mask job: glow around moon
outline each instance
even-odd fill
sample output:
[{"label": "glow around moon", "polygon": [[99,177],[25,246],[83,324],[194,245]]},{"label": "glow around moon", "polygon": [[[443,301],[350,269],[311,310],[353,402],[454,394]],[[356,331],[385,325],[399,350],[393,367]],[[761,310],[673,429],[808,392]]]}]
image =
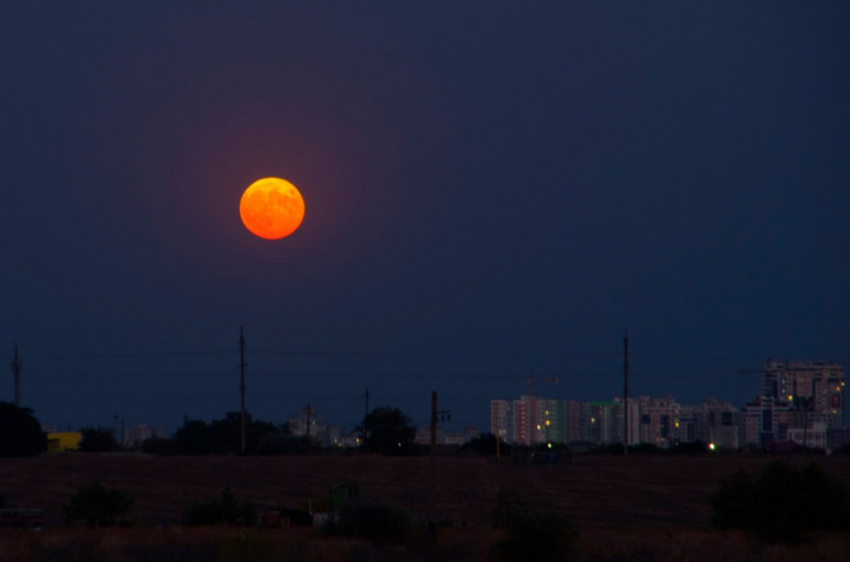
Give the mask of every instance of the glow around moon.
[{"label": "glow around moon", "polygon": [[251,184],[245,191],[242,196],[239,209],[241,218],[246,228],[258,237],[270,240],[280,239],[291,234],[299,227],[303,220],[305,209],[304,201],[300,192],[294,185],[287,181],[279,178],[270,177],[258,180]]}]

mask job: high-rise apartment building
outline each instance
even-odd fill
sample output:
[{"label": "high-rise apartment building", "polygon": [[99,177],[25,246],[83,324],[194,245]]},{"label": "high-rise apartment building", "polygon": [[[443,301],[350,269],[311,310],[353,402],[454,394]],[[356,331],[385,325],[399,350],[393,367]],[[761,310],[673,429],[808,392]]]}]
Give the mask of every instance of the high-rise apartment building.
[{"label": "high-rise apartment building", "polygon": [[491,399],[490,418],[490,433],[506,441],[512,440],[510,422],[510,408],[507,400]]},{"label": "high-rise apartment building", "polygon": [[319,442],[325,442],[326,426],[323,416],[317,415],[314,409],[309,405],[303,408],[296,414],[290,417],[288,421],[290,430],[293,436],[298,437],[307,436]]},{"label": "high-rise apartment building", "polygon": [[662,448],[668,448],[675,440],[675,432],[680,424],[680,405],[671,397],[663,398],[637,397],[640,410],[640,442],[655,445]]},{"label": "high-rise apartment building", "polygon": [[[824,423],[827,428],[843,428],[845,401],[845,384],[844,375],[841,365],[833,362],[775,361],[769,360],[765,366],[762,381],[763,395],[772,398],[780,405],[786,405],[790,412],[801,412],[815,415],[801,421],[806,424],[817,423]],[[799,423],[798,416],[792,416],[788,419],[792,427]]]}]

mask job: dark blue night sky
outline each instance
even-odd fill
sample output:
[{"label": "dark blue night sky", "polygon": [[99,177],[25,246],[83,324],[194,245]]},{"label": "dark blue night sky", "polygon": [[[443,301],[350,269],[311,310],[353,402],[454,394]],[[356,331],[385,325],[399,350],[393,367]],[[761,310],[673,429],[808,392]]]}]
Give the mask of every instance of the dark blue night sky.
[{"label": "dark blue night sky", "polygon": [[[687,404],[714,395],[740,405],[760,391],[758,370],[767,358],[850,361],[850,220],[850,5],[845,1],[773,4],[592,2],[580,7],[558,2],[371,2],[367,3],[125,2],[4,2],[0,8],[2,242],[0,340],[10,360],[16,340],[23,360],[23,400],[45,424],[112,424],[114,416],[174,429],[184,416],[209,420],[239,407],[237,338],[243,325],[248,343],[248,408],[256,417],[280,423],[308,402],[330,422],[349,428],[362,417],[367,386],[374,405],[397,405],[421,424],[427,420],[432,389],[453,414],[451,430],[471,423],[488,430],[489,400],[526,393],[528,376],[559,377],[558,384],[538,382],[540,395],[603,401],[621,392],[622,330],[630,330],[633,395],[673,396]],[[239,222],[238,199],[250,182],[277,175],[299,186],[306,203],[306,221],[293,236],[273,243],[254,237]],[[0,400],[12,400],[11,372],[0,387]]]}]

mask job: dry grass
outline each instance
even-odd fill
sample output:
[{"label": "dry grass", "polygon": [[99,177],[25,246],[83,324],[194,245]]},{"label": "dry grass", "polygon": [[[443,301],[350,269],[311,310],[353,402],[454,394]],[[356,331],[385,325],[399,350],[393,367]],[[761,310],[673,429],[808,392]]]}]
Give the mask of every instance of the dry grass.
[{"label": "dry grass", "polygon": [[[176,526],[163,529],[150,528],[85,530],[81,529],[55,529],[43,531],[0,531],[0,562],[31,562],[77,560],[109,562],[202,562],[223,560],[344,562],[353,559],[394,562],[401,560],[485,561],[494,560],[492,546],[505,535],[502,531],[486,528],[440,529],[436,545],[422,540],[402,545],[371,545],[359,540],[321,537],[309,530],[271,529],[248,531],[231,528],[184,528]],[[754,562],[765,561],[788,562],[845,562],[850,551],[850,533],[815,536],[810,542],[798,545],[768,545],[757,542],[742,533],[733,532],[644,529],[622,530],[596,528],[582,530],[575,558],[577,562],[623,562],[628,561],[683,562]]]},{"label": "dry grass", "polygon": [[[431,507],[428,457],[327,456],[227,457],[154,457],[139,455],[68,454],[27,459],[4,459],[0,465],[0,490],[10,506],[44,508],[48,526],[61,524],[61,507],[80,486],[98,479],[135,497],[132,517],[145,524],[174,524],[191,503],[211,498],[229,485],[238,498],[250,499],[263,509],[300,506],[311,498],[325,496],[331,487],[341,482],[358,482],[368,498],[398,505],[423,518]],[[738,469],[759,470],[770,457],[612,457],[579,456],[573,466],[518,466],[477,458],[439,458],[435,503],[438,518],[475,526],[490,525],[496,495],[500,488],[514,488],[533,511],[557,513],[580,527],[693,529],[708,527],[710,513],[708,498],[720,480]],[[818,457],[828,474],[850,484],[850,458]],[[794,458],[791,462],[802,465],[810,459]]]}]

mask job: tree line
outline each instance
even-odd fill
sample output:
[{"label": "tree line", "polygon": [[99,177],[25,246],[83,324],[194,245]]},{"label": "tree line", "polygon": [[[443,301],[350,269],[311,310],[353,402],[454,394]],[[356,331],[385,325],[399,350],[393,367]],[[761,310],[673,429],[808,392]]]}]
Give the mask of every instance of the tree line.
[{"label": "tree line", "polygon": [[[210,421],[187,419],[170,437],[148,439],[140,446],[143,452],[160,455],[232,455],[243,454],[242,441],[242,417],[240,412],[227,412],[223,418]],[[415,442],[415,427],[411,418],[397,408],[381,407],[372,410],[354,430],[362,435],[359,449],[365,452],[395,455],[415,454],[420,451]],[[32,409],[19,407],[12,403],[0,402],[0,457],[20,457],[37,455],[47,450],[47,438]],[[246,412],[244,455],[266,455],[308,452],[321,449],[322,445],[313,437],[294,435],[288,423],[278,424],[255,419]],[[83,452],[112,452],[121,448],[112,428],[100,426],[89,426],[80,430],[82,437],[78,449]]]}]

